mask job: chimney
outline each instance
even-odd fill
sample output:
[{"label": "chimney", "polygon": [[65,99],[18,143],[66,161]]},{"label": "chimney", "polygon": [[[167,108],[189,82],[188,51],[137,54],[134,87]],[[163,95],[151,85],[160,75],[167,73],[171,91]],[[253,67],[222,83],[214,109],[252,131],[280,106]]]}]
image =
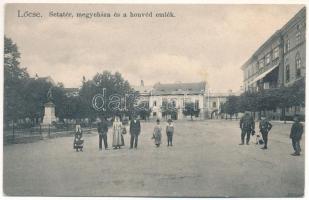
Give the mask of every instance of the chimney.
[{"label": "chimney", "polygon": [[141,86],[144,87],[144,82],[145,81],[141,80]]}]

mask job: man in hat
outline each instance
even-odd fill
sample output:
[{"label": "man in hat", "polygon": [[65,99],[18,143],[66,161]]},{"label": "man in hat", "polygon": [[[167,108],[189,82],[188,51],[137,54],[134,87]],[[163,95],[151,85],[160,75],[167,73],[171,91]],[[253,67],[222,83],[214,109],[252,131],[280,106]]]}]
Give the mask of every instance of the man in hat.
[{"label": "man in hat", "polygon": [[264,147],[262,147],[263,150],[267,149],[268,135],[268,134],[272,127],[272,125],[267,119],[265,116],[262,116],[259,125],[260,132],[261,132],[264,143]]},{"label": "man in hat", "polygon": [[104,117],[102,118],[101,118],[98,124],[99,141],[99,150],[102,150],[102,139],[104,142],[104,146],[106,151],[108,149],[107,140],[108,124],[108,123],[105,117]]},{"label": "man in hat", "polygon": [[133,143],[134,143],[134,147],[136,150],[138,142],[138,137],[140,133],[141,130],[140,121],[138,120],[136,115],[133,115],[132,120],[130,122],[130,136],[131,134],[130,143],[130,149],[134,148],[133,147]]},{"label": "man in hat", "polygon": [[244,115],[240,120],[241,138],[241,143],[238,145],[244,145],[244,139],[246,135],[246,144],[249,145],[250,138],[250,134],[254,135],[255,131],[255,123],[253,118],[249,113],[247,110]]},{"label": "man in hat", "polygon": [[301,137],[303,133],[303,126],[300,122],[299,117],[298,115],[295,115],[294,120],[294,122],[291,128],[290,138],[292,139],[292,145],[295,152],[292,154],[291,155],[295,156],[299,156],[301,151],[300,144]]}]

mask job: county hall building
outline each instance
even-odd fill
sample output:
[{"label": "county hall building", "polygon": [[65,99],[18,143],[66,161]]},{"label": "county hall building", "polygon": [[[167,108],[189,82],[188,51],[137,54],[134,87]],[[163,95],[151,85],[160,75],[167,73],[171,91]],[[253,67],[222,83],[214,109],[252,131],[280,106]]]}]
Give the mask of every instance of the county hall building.
[{"label": "county hall building", "polygon": [[[297,81],[305,78],[306,64],[306,9],[304,7],[279,30],[278,30],[256,50],[252,56],[244,63],[242,67],[244,80],[243,85],[245,91],[258,91],[272,88],[285,87],[290,86]],[[295,112],[292,108],[286,108],[286,116],[293,115]],[[297,107],[295,113],[304,115],[304,107]],[[279,110],[274,113],[279,115]]]}]

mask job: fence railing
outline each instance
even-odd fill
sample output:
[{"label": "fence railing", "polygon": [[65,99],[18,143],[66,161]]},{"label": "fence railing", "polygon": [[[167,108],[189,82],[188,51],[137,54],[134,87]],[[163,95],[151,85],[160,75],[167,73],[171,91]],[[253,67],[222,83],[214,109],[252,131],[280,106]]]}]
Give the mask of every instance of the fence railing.
[{"label": "fence railing", "polygon": [[[68,124],[64,126],[44,125],[39,125],[34,127],[26,128],[20,128],[16,126],[11,126],[11,127],[4,130],[3,135],[4,133],[3,138],[4,144],[21,143],[30,142],[44,139],[45,138],[50,138],[66,136],[73,135],[75,132],[75,125],[73,124]],[[92,125],[86,127],[82,127],[83,133],[88,134],[92,132],[96,127]]]}]

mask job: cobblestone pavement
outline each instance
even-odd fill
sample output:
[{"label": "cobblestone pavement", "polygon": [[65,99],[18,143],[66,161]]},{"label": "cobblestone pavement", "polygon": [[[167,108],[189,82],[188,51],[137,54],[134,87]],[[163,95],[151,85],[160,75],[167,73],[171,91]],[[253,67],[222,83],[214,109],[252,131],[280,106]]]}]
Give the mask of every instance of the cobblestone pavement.
[{"label": "cobblestone pavement", "polygon": [[[163,145],[157,149],[151,139],[154,122],[142,123],[142,132],[137,150],[129,150],[129,135],[124,135],[126,145],[123,149],[102,151],[98,151],[98,135],[95,133],[85,137],[84,152],[75,152],[72,148],[73,137],[64,137],[40,141],[35,143],[8,145],[4,146],[4,168],[3,180],[5,194],[10,195],[76,196],[174,196],[197,197],[285,197],[302,196],[304,191],[304,155],[294,157],[290,155],[293,151],[289,137],[290,124],[274,123],[269,138],[269,150],[260,150],[261,146],[250,143],[250,145],[239,146],[240,134],[237,121],[221,120],[212,121],[175,121],[174,147],[167,147],[166,135],[163,133]],[[111,143],[111,132],[108,132],[109,145]],[[304,137],[301,143],[304,153]]]}]

